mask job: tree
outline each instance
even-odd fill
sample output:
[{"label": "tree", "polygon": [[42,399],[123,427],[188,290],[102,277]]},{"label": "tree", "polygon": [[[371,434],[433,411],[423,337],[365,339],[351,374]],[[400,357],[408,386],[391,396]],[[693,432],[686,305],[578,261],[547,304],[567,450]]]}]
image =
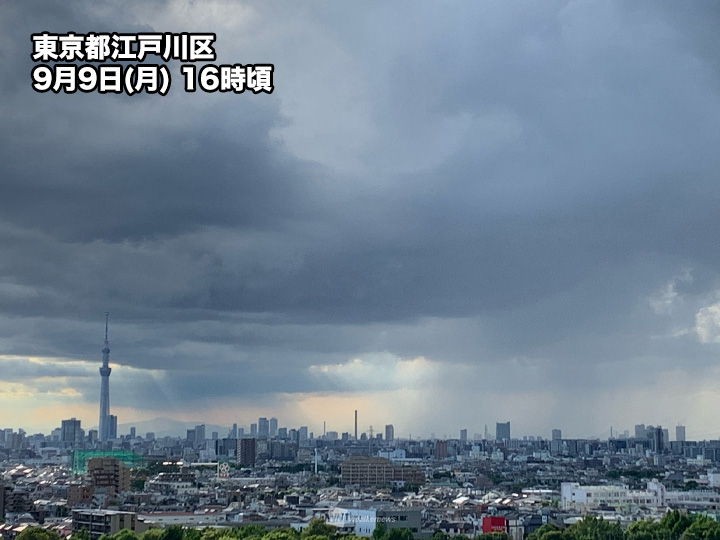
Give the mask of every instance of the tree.
[{"label": "tree", "polygon": [[310,521],[307,527],[302,530],[301,537],[304,539],[310,536],[318,535],[330,538],[335,538],[337,531],[336,527],[328,524],[321,518],[315,518]]},{"label": "tree", "polygon": [[407,528],[394,528],[387,530],[383,537],[383,540],[413,540],[413,535],[411,530]]},{"label": "tree", "polygon": [[163,532],[161,529],[150,529],[141,534],[141,540],[161,540]]},{"label": "tree", "polygon": [[567,534],[578,540],[623,540],[623,532],[619,524],[615,523],[611,523],[595,516],[586,516],[585,518],[572,525],[566,529]]},{"label": "tree", "polygon": [[688,527],[687,527],[680,537],[680,540],[720,540],[720,523],[706,516],[700,516]]},{"label": "tree", "polygon": [[625,534],[625,540],[670,540],[670,530],[660,522],[656,522],[649,520],[642,521],[637,521],[629,526]]},{"label": "tree", "polygon": [[668,513],[660,520],[660,524],[667,529],[670,535],[670,540],[678,540],[687,528],[693,523],[694,519],[688,515],[682,514],[677,510]]},{"label": "tree", "polygon": [[482,535],[482,539],[485,540],[510,540],[510,539],[509,535],[505,532],[490,532]]},{"label": "tree", "polygon": [[267,533],[263,536],[263,540],[296,540],[300,537],[297,531],[291,528],[283,528],[274,530]]},{"label": "tree", "polygon": [[241,540],[249,539],[253,537],[263,537],[266,531],[263,526],[256,524],[251,525],[246,525],[241,527],[240,529],[236,530],[236,537]]},{"label": "tree", "polygon": [[544,524],[537,529],[532,533],[527,536],[527,540],[546,540],[545,535],[551,532],[558,532],[558,529],[554,526],[550,524]]},{"label": "tree", "polygon": [[71,540],[91,540],[90,532],[86,529],[81,529],[81,530],[74,532],[70,535]]},{"label": "tree", "polygon": [[373,531],[372,536],[372,540],[384,540],[386,531],[387,530],[385,524],[381,522],[382,523],[377,523]]},{"label": "tree", "polygon": [[172,525],[164,529],[160,540],[183,540],[183,528],[179,525]]},{"label": "tree", "polygon": [[56,531],[48,530],[38,527],[28,527],[19,534],[16,538],[16,540],[60,540],[60,535]]},{"label": "tree", "polygon": [[133,531],[129,529],[123,529],[118,532],[112,536],[113,540],[139,540],[137,534]]}]

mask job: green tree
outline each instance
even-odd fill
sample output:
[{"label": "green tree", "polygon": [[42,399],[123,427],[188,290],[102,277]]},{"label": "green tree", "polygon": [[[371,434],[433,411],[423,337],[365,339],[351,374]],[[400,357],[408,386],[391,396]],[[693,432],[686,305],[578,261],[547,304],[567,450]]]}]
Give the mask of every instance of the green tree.
[{"label": "green tree", "polygon": [[680,537],[680,540],[720,540],[720,523],[706,516],[700,516],[688,527],[687,527]]},{"label": "green tree", "polygon": [[304,539],[310,536],[320,535],[329,538],[333,538],[336,536],[337,530],[334,526],[327,524],[322,518],[317,518],[310,521],[307,527],[302,530],[301,537]]},{"label": "green tree", "polygon": [[267,533],[263,536],[263,540],[296,540],[300,537],[297,531],[291,528],[283,528],[274,530]]},{"label": "green tree", "polygon": [[256,524],[246,525],[236,530],[236,538],[242,540],[249,539],[253,537],[263,537],[266,531],[263,526]]},{"label": "green tree", "polygon": [[646,520],[642,521],[637,521],[629,526],[625,534],[625,540],[670,540],[671,536],[670,531],[663,523],[650,520]]},{"label": "green tree", "polygon": [[450,540],[450,535],[442,530],[438,529],[433,533],[432,540]]},{"label": "green tree", "polygon": [[670,540],[678,540],[684,532],[693,522],[694,518],[686,514],[682,514],[677,510],[667,513],[660,521],[661,525],[668,530],[670,536]]},{"label": "green tree", "polygon": [[413,540],[413,535],[411,530],[407,528],[394,528],[387,530],[383,537],[383,540]]},{"label": "green tree", "polygon": [[123,529],[111,537],[115,540],[139,540],[137,534],[133,531],[129,529]]},{"label": "green tree", "polygon": [[510,539],[509,535],[505,532],[489,532],[491,533],[486,533],[482,535],[482,539],[485,540],[510,540]]},{"label": "green tree", "polygon": [[377,523],[373,531],[372,536],[372,540],[384,540],[387,529],[384,523],[380,522],[382,523]]},{"label": "green tree", "polygon": [[544,524],[537,529],[532,533],[527,536],[527,540],[546,540],[544,537],[547,533],[552,532],[556,532],[559,530],[555,526],[548,524]]},{"label": "green tree", "polygon": [[70,535],[71,540],[91,540],[90,532],[86,529],[81,529],[81,530],[74,532]]},{"label": "green tree", "polygon": [[615,523],[611,523],[595,516],[586,516],[585,518],[572,525],[566,529],[567,533],[576,540],[623,540],[623,532],[619,524]]},{"label": "green tree", "polygon": [[56,531],[48,530],[38,527],[28,527],[19,534],[15,539],[24,540],[60,540],[60,535]]},{"label": "green tree", "polygon": [[141,534],[141,540],[161,540],[162,535],[163,531],[162,529],[150,529]]}]

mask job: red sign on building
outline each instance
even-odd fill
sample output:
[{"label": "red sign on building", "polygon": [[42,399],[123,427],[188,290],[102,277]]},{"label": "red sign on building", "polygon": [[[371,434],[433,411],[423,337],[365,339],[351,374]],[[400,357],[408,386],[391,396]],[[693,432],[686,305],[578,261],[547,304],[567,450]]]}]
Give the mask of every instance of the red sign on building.
[{"label": "red sign on building", "polygon": [[484,516],[482,519],[482,530],[483,534],[487,533],[496,532],[506,532],[506,519],[501,516]]}]

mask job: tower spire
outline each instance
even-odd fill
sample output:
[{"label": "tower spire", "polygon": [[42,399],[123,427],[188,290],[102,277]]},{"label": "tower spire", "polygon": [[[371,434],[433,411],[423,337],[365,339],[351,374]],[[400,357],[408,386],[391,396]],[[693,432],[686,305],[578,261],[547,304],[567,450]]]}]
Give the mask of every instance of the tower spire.
[{"label": "tower spire", "polygon": [[110,351],[108,339],[108,328],[109,312],[105,312],[105,333],[104,346],[102,350],[102,365],[99,370],[101,377],[100,404],[99,419],[99,440],[103,442],[115,438],[114,430],[112,424],[112,417],[110,413],[109,386],[109,377],[112,370],[109,366],[109,357]]}]

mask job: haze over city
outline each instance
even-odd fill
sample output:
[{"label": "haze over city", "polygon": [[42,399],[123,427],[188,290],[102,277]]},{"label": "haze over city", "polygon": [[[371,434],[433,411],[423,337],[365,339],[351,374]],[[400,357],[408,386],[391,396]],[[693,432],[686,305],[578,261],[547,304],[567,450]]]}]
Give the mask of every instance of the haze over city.
[{"label": "haze over city", "polygon": [[[681,422],[692,440],[720,437],[720,253],[716,247],[720,223],[720,38],[717,32],[719,4],[615,1],[295,3],[168,0],[164,2],[25,1],[0,5],[0,427],[48,432],[74,416],[87,428],[97,426],[105,315],[109,311],[111,411],[122,425],[158,419],[229,426],[276,416],[289,426],[350,431],[357,408],[363,431],[393,423],[398,438],[482,433],[485,425],[511,421],[514,434],[549,436],[554,427],[568,437],[606,437],[642,422],[672,429]],[[44,32],[215,32],[218,63],[274,63],[273,94],[184,92],[178,71],[168,96],[36,93],[31,89],[31,33]]]}]

